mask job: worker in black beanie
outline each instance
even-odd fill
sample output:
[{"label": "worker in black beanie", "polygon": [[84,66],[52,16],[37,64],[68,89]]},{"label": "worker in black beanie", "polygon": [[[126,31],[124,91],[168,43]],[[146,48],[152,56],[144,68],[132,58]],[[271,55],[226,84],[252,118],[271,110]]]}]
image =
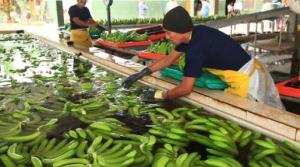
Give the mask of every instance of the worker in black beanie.
[{"label": "worker in black beanie", "polygon": [[122,85],[126,88],[131,86],[136,81],[147,75],[165,68],[175,63],[178,58],[185,53],[185,65],[183,69],[183,78],[180,84],[174,88],[167,91],[163,91],[159,90],[146,92],[145,95],[148,99],[172,99],[187,95],[192,92],[196,79],[200,77],[203,69],[217,76],[229,85],[224,91],[242,97],[247,97],[252,100],[268,104],[274,107],[283,109],[284,108],[280,100],[279,94],[271,77],[267,70],[256,60],[251,58],[243,48],[230,37],[224,33],[216,29],[201,25],[194,26],[191,18],[187,11],[182,7],[178,6],[169,11],[164,17],[163,22],[163,27],[166,32],[166,38],[170,40],[176,47],[169,55],[145,68],[141,71],[126,78]]}]

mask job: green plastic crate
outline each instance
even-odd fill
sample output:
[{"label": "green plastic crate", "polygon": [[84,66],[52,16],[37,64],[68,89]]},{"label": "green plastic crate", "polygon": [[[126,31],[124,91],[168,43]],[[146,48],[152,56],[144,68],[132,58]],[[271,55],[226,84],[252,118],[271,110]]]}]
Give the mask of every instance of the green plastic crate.
[{"label": "green plastic crate", "polygon": [[[198,87],[205,87],[210,89],[219,90],[223,90],[228,87],[228,84],[227,84],[216,75],[213,74],[205,70],[202,71],[202,76],[196,79],[195,86]],[[182,80],[183,78],[183,73],[179,70],[177,66],[172,66],[174,67],[169,67],[164,69],[160,71],[161,75],[172,78],[178,80]]]}]

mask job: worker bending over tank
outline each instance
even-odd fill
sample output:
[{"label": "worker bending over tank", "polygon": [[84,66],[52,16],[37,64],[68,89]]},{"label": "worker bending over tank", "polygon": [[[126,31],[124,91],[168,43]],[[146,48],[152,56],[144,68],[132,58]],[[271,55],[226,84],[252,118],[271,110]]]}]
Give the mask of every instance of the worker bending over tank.
[{"label": "worker bending over tank", "polygon": [[251,58],[242,47],[227,35],[220,31],[206,26],[200,25],[194,26],[191,18],[187,11],[182,7],[178,6],[167,13],[163,20],[163,27],[166,32],[166,38],[170,40],[177,47],[170,54],[163,59],[156,62],[141,71],[126,78],[122,84],[126,88],[130,87],[134,82],[147,75],[172,65],[184,52],[185,54],[185,66],[183,70],[184,77],[180,84],[168,91],[163,92],[159,90],[145,93],[148,98],[161,99],[172,99],[187,95],[191,93],[196,79],[202,75],[202,68],[220,77],[223,81],[227,83],[229,87],[224,90],[226,92],[244,97],[282,109],[284,108],[280,100],[280,97],[273,81],[269,73],[265,67],[254,58]]}]

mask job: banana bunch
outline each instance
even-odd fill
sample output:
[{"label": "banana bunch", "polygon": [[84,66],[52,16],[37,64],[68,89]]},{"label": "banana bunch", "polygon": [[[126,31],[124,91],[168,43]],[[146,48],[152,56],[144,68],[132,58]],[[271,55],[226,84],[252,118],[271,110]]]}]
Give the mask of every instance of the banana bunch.
[{"label": "banana bunch", "polygon": [[163,148],[158,149],[154,157],[152,167],[182,167],[182,166],[186,167],[190,167],[195,166],[195,163],[201,160],[199,159],[201,158],[199,154],[195,152],[191,153],[185,153],[179,154],[179,147],[170,145],[171,144],[165,144]]},{"label": "banana bunch", "polygon": [[[79,104],[75,104],[71,102],[69,102],[65,103],[64,108],[64,112],[70,112],[77,113],[83,115],[87,115],[87,114],[91,115],[91,117],[95,116],[96,117],[102,115],[103,118],[103,112],[109,108],[108,103],[108,102],[95,99],[96,100],[84,101],[83,101]],[[96,113],[100,113],[100,115],[98,114]]]},{"label": "banana bunch", "polygon": [[63,136],[66,138],[78,139],[82,139],[83,140],[87,139],[88,136],[85,130],[81,128],[77,128],[74,130],[70,130],[66,132],[65,132]]},{"label": "banana bunch", "polygon": [[[80,158],[71,158],[76,155],[78,151],[80,151],[79,147],[81,143],[79,141],[75,140],[67,141],[69,140],[65,139],[58,141],[54,138],[50,140],[44,139],[37,147],[33,146],[31,150],[30,149],[31,160],[33,164],[43,164],[48,165],[46,164],[51,164],[54,166],[63,166],[69,164],[87,164],[90,162],[86,159]],[[35,157],[37,158],[32,158]]]},{"label": "banana bunch", "polygon": [[92,142],[92,144],[87,148],[86,153],[91,156],[93,160],[92,165],[96,167],[97,166],[129,166],[134,163],[135,159],[137,155],[137,151],[132,144],[116,143],[110,138],[103,137],[101,136],[97,136]]},{"label": "banana bunch", "polygon": [[148,53],[149,52],[165,55],[168,55],[171,51],[175,49],[175,46],[168,41],[160,41],[154,44],[151,44],[147,49]]},{"label": "banana bunch", "polygon": [[142,112],[142,108],[143,106],[138,104],[132,107],[130,106],[128,106],[128,113],[132,116],[138,117],[141,113]]},{"label": "banana bunch", "polygon": [[118,124],[118,122],[113,119],[108,120],[107,118],[105,122],[105,120],[100,122],[95,122],[89,125],[89,129],[94,133],[97,135],[112,137],[116,137],[117,138],[122,136],[130,132],[131,129],[124,127],[123,124]]},{"label": "banana bunch", "polygon": [[144,41],[148,40],[148,36],[146,32],[143,34],[136,33],[134,30],[133,32],[130,32],[126,33],[130,35],[128,35],[129,41]]},{"label": "banana bunch", "polygon": [[143,41],[148,40],[148,36],[145,32],[145,34],[138,34],[134,32],[123,32],[117,31],[110,34],[109,34],[105,32],[101,34],[100,38],[101,38],[108,41],[119,43],[121,43],[133,41]]},{"label": "banana bunch", "polygon": [[119,85],[118,84],[114,82],[109,82],[111,83],[107,83],[103,86],[105,86],[104,90],[105,89],[107,93],[114,93],[119,87]]},{"label": "banana bunch", "polygon": [[238,149],[236,141],[232,138],[232,134],[235,130],[231,127],[230,127],[228,123],[220,119],[208,116],[203,115],[201,116],[193,112],[190,111],[186,112],[187,119],[190,119],[184,126],[185,131],[188,133],[187,137],[192,141],[196,142],[202,145],[206,146],[206,150],[208,154],[213,156],[230,157],[235,157],[238,153]]},{"label": "banana bunch", "polygon": [[120,144],[116,144],[108,150],[104,150],[99,156],[96,156],[96,158],[94,161],[93,165],[98,166],[129,166],[134,163],[134,157],[136,156],[137,152],[134,148],[133,150],[133,146],[129,144],[127,145]]},{"label": "banana bunch", "polygon": [[165,143],[173,145],[180,147],[185,147],[188,145],[189,141],[190,140],[186,138],[187,134],[185,130],[183,128],[179,127],[172,126],[170,127],[166,127],[157,125],[153,125],[149,131],[149,133],[153,135],[158,137],[158,139],[161,143]]},{"label": "banana bunch", "polygon": [[22,122],[19,120],[15,119],[9,114],[1,113],[0,116],[0,138],[7,137],[9,137],[17,135],[22,132]]},{"label": "banana bunch", "polygon": [[48,131],[52,129],[56,126],[56,122],[59,120],[50,117],[46,118],[41,116],[43,115],[36,112],[22,112],[16,111],[14,112],[9,112],[1,113],[0,122],[0,139],[4,140],[5,141],[13,143],[14,142],[25,142],[33,140]]},{"label": "banana bunch", "polygon": [[75,155],[77,147],[79,144],[79,142],[74,140],[70,141],[65,139],[59,142],[54,138],[50,140],[44,137],[45,138],[36,139],[28,143],[15,143],[9,146],[5,155],[2,151],[2,155],[0,157],[1,162],[3,163],[5,167],[12,167],[17,165],[20,166],[28,166],[25,164],[33,164],[33,166],[41,167],[45,164],[53,164],[53,166],[63,166],[64,164],[68,164],[73,162],[78,163],[77,161],[66,162],[66,158],[67,159]]},{"label": "banana bunch", "polygon": [[294,167],[299,166],[300,162],[299,156],[300,154],[300,150],[291,143],[287,141],[284,142],[283,145],[276,144],[273,140],[269,138],[265,138],[265,140],[259,139],[253,140],[253,144],[250,149],[251,149],[249,164],[250,167],[263,166],[277,166]]}]

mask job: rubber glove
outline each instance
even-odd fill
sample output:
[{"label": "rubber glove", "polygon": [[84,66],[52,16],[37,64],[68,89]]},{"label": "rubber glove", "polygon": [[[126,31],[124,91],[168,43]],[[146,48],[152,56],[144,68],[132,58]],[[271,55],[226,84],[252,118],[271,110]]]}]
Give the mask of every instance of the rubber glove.
[{"label": "rubber glove", "polygon": [[127,78],[123,81],[122,85],[124,88],[128,88],[135,82],[143,77],[147,75],[149,75],[153,72],[147,67],[145,68],[139,72],[132,75]]}]

